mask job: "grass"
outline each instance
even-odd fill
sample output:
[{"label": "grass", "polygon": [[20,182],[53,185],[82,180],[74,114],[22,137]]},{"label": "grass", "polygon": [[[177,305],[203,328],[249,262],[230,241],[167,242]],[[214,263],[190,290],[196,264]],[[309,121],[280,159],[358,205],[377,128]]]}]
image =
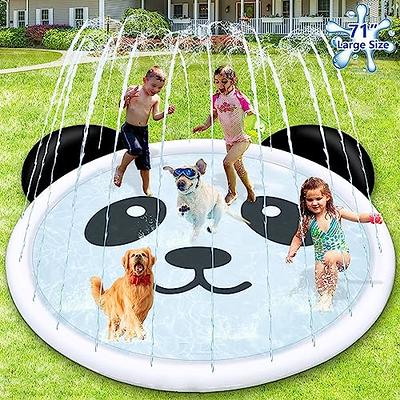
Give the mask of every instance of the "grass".
[{"label": "grass", "polygon": [[0,48],[0,69],[7,69],[20,67],[29,65],[33,65],[51,62],[59,59],[62,55],[61,53],[57,52],[43,50],[21,49],[14,49]]},{"label": "grass", "polygon": [[[348,349],[322,365],[280,381],[238,391],[213,394],[183,394],[159,392],[126,385],[103,377],[76,364],[53,350],[32,332],[22,319],[13,303],[7,288],[5,272],[5,251],[11,233],[20,216],[24,203],[20,182],[20,173],[25,155],[40,137],[59,69],[53,68],[0,76],[0,135],[1,139],[0,202],[1,227],[0,240],[0,342],[0,393],[3,398],[55,398],[182,399],[202,397],[206,399],[352,399],[394,399],[400,397],[399,388],[400,370],[398,366],[399,343],[399,326],[398,311],[400,307],[399,280],[397,276],[391,297],[381,317],[363,337]],[[398,106],[400,102],[400,65],[399,61],[377,60],[378,72],[368,75],[363,69],[363,59],[353,60],[343,73],[360,140],[368,152],[375,166],[376,182],[372,198],[376,207],[382,211],[397,250],[400,245],[399,205],[400,195],[400,173],[398,159],[400,152]],[[166,140],[191,137],[190,128],[203,121],[209,110],[209,87],[206,79],[208,68],[205,58],[189,55],[186,61],[188,65],[190,100],[188,105],[182,70],[177,67],[172,83],[170,102],[176,104],[177,112],[169,118],[166,134]],[[318,123],[306,81],[299,62],[288,63],[277,54],[272,55],[280,75],[291,125]],[[65,118],[65,126],[84,123],[95,70],[92,64],[79,66]],[[102,81],[92,123],[101,124],[105,108],[105,126],[117,127],[117,106],[121,93],[124,65],[119,62],[113,72],[110,96],[106,96],[107,78]],[[308,56],[306,61],[313,77],[324,124],[332,127],[336,125],[322,77],[314,57]],[[325,58],[325,64],[336,102],[342,130],[352,134],[351,123],[331,61]],[[285,128],[277,93],[268,73],[267,80],[271,114],[271,132]],[[170,57],[144,58],[135,63],[130,82],[139,82],[149,66],[157,62],[168,71]],[[239,87],[247,94],[251,94],[248,68],[243,57],[236,56],[231,60],[239,77]],[[266,98],[261,71],[256,72],[261,112],[267,116]],[[150,122],[151,141],[160,141],[162,124]],[[214,66],[227,61],[224,55],[214,55],[212,62]],[[222,137],[219,127],[215,136]],[[59,116],[53,129],[59,126]]]}]

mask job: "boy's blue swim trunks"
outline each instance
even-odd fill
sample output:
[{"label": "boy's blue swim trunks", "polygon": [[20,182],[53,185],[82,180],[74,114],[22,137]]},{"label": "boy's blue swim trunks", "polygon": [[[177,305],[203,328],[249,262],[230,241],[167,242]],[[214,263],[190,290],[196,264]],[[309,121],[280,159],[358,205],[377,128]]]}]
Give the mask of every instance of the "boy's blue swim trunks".
[{"label": "boy's blue swim trunks", "polygon": [[121,136],[129,154],[133,156],[138,156],[135,159],[135,163],[138,170],[151,170],[150,159],[150,155],[148,143],[148,126],[135,126],[125,122],[121,128]]}]

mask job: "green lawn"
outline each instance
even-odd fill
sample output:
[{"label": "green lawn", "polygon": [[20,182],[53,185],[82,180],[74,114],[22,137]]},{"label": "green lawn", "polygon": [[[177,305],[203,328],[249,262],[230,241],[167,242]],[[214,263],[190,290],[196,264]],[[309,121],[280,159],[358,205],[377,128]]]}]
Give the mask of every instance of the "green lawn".
[{"label": "green lawn", "polygon": [[[20,216],[24,201],[20,183],[20,173],[24,158],[32,146],[40,137],[59,69],[51,69],[0,76],[0,136],[1,140],[0,201],[1,228],[0,239],[1,256],[0,297],[0,396],[6,398],[42,398],[170,399],[203,398],[212,399],[327,399],[333,400],[382,399],[400,398],[399,385],[400,376],[399,359],[399,324],[398,312],[400,305],[399,280],[397,276],[391,297],[381,317],[365,335],[347,350],[322,365],[281,381],[233,392],[212,394],[172,394],[139,388],[116,382],[96,374],[76,364],[53,350],[32,332],[22,319],[15,307],[8,291],[5,273],[5,251],[11,233]],[[399,205],[400,197],[399,141],[400,65],[399,61],[377,60],[378,71],[373,75],[363,71],[364,61],[359,57],[343,73],[360,140],[372,158],[376,174],[376,184],[372,198],[375,205],[383,214],[397,249],[400,245]],[[178,64],[173,78],[170,102],[176,104],[177,112],[169,118],[166,136],[168,140],[191,137],[190,128],[204,120],[209,110],[209,103],[206,58],[191,55],[186,57],[189,79],[190,103],[187,102],[184,74]],[[291,125],[318,123],[302,68],[298,62],[289,63],[274,53],[273,58],[279,71]],[[79,67],[65,119],[65,126],[84,123],[95,70],[93,65],[86,64]],[[105,108],[105,125],[116,128],[117,107],[123,79],[124,64],[118,63],[113,73],[110,95],[106,96],[107,78],[102,81],[92,123],[101,124]],[[337,127],[318,65],[313,56],[308,56],[306,60],[314,81],[324,125]],[[326,57],[325,64],[336,102],[342,130],[352,134],[350,120],[336,75],[330,60]],[[278,97],[269,73],[267,82],[271,113],[271,132],[284,128]],[[142,58],[135,63],[130,82],[139,82],[149,66],[158,63],[168,71],[171,57],[162,56],[155,58]],[[235,56],[232,61],[239,77],[239,87],[251,97],[250,83],[247,65],[243,57]],[[265,88],[261,71],[256,70],[261,114],[267,115]],[[152,141],[160,141],[162,124],[151,122],[150,131]],[[213,68],[227,59],[220,54],[212,57]],[[221,132],[217,128],[216,135],[221,138]]]},{"label": "green lawn", "polygon": [[14,49],[0,48],[0,69],[5,69],[21,67],[23,66],[39,64],[51,62],[60,59],[63,53],[43,50],[19,49]]}]

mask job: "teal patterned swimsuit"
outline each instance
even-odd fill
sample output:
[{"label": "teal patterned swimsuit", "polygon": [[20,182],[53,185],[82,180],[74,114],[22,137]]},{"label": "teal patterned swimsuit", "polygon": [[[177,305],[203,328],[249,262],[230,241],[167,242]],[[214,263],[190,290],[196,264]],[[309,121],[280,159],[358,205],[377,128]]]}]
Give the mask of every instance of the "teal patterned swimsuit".
[{"label": "teal patterned swimsuit", "polygon": [[309,228],[312,240],[314,245],[315,257],[315,262],[322,262],[324,257],[325,253],[331,250],[337,250],[341,252],[349,252],[349,249],[345,239],[344,233],[338,218],[331,217],[330,225],[326,233],[319,228],[319,226],[314,216],[310,221]]}]

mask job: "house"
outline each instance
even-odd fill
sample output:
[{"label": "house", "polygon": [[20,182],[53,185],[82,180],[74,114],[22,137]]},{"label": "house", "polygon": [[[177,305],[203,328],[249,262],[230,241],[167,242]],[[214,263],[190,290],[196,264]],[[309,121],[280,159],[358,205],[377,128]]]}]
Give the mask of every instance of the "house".
[{"label": "house", "polygon": [[[119,20],[125,9],[130,7],[141,8],[161,13],[172,21],[172,30],[180,30],[214,21],[221,21],[240,22],[243,28],[250,32],[287,34],[294,29],[309,26],[322,29],[328,20],[334,20],[340,24],[344,24],[352,21],[344,16],[347,10],[355,9],[357,0],[261,0],[257,1],[243,0],[97,0],[71,0],[61,1],[39,0],[0,0],[8,2],[7,19],[8,26],[18,27],[39,24],[65,24],[75,27],[80,27],[86,19],[99,18],[100,25],[104,26],[106,17]],[[370,0],[370,12],[371,22],[374,22],[396,6],[398,0],[381,0],[381,7],[376,0]]]}]

